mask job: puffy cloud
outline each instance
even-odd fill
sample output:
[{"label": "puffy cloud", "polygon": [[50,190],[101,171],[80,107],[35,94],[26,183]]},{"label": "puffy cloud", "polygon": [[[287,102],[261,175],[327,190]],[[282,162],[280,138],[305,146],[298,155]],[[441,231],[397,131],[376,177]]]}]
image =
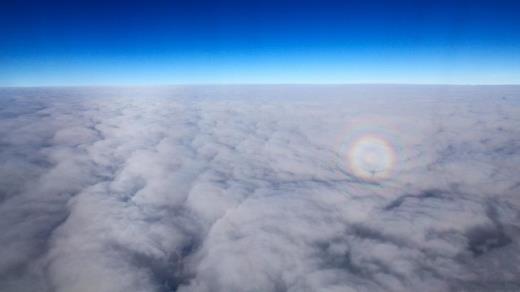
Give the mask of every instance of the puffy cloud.
[{"label": "puffy cloud", "polygon": [[520,166],[520,88],[512,86],[205,86],[196,87],[130,88],[67,88],[0,89],[0,289],[4,291],[431,291],[512,291],[520,289]]}]

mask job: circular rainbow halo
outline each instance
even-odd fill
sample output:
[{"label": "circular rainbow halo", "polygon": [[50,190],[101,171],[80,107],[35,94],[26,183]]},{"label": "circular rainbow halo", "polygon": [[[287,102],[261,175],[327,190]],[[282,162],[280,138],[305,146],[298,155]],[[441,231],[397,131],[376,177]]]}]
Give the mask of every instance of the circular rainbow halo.
[{"label": "circular rainbow halo", "polygon": [[349,165],[352,172],[358,177],[369,180],[378,180],[387,178],[390,174],[395,162],[395,154],[391,145],[383,138],[373,135],[364,135],[359,137],[350,145],[347,156]]}]

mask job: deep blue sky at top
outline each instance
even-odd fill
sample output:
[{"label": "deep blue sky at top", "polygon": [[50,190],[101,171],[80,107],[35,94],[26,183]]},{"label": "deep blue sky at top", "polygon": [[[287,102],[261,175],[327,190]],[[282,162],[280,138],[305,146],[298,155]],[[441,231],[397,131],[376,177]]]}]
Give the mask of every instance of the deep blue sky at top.
[{"label": "deep blue sky at top", "polygon": [[520,83],[520,1],[369,1],[247,1],[26,1],[3,0],[0,5],[0,85],[55,85],[221,83],[469,83],[473,84]]}]

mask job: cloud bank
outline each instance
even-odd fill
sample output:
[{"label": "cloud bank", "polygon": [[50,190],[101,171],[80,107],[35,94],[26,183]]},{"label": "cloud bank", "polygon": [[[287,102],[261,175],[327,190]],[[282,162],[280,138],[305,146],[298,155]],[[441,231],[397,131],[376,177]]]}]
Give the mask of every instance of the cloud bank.
[{"label": "cloud bank", "polygon": [[52,88],[0,89],[0,291],[9,291],[343,291],[520,291],[520,86],[359,86],[214,86],[143,88]]}]

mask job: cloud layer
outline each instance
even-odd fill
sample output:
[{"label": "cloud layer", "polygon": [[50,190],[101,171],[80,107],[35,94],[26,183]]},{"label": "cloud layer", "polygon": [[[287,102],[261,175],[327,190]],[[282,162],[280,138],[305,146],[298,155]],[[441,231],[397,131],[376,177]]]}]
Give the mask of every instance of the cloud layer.
[{"label": "cloud layer", "polygon": [[520,283],[520,87],[437,86],[203,86],[197,87],[131,88],[64,88],[0,89],[0,291],[360,291],[519,291]]}]

